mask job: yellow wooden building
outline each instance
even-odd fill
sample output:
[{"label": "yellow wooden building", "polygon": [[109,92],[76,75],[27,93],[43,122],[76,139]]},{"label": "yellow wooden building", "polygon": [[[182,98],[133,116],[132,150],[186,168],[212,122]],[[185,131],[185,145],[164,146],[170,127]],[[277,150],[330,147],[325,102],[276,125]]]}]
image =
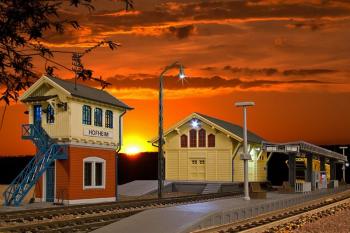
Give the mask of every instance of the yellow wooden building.
[{"label": "yellow wooden building", "polygon": [[42,115],[47,119],[43,120],[40,119],[40,123],[44,130],[54,139],[60,142],[66,142],[72,145],[77,145],[92,146],[97,145],[101,148],[114,149],[118,148],[119,136],[119,116],[123,114],[126,110],[131,108],[109,94],[107,92],[79,84],[75,87],[74,83],[50,76],[44,76],[36,82],[21,96],[20,100],[26,104],[29,110],[29,124],[34,123],[35,118],[35,114]]},{"label": "yellow wooden building", "polygon": [[[243,130],[240,126],[215,118],[198,113],[193,113],[177,123],[164,134],[165,143],[164,147],[165,155],[165,176],[166,180],[175,181],[194,181],[243,182],[243,160],[240,159],[240,155],[243,151]],[[262,138],[252,132],[248,132],[248,140],[249,152],[252,158],[249,162],[249,181],[257,181],[262,182],[266,181],[266,167],[267,153],[261,149]],[[155,138],[152,142],[158,142]]]}]

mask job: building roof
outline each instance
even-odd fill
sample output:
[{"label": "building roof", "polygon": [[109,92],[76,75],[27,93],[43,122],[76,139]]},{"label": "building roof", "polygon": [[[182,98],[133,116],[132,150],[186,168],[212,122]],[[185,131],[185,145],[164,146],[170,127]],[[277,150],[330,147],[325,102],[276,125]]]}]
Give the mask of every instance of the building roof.
[{"label": "building roof", "polygon": [[80,84],[76,85],[77,88],[75,89],[75,84],[72,82],[54,77],[45,75],[47,76],[46,77],[60,86],[67,91],[73,96],[91,100],[123,108],[131,110],[133,108],[127,105],[110,94],[108,92],[91,87]]},{"label": "building roof", "polygon": [[[194,112],[179,122],[174,126],[167,130],[164,134],[165,135],[166,135],[177,128],[195,118],[208,124],[220,131],[225,133],[240,141],[243,141],[243,129],[241,126],[209,116],[200,113]],[[248,142],[257,143],[261,144],[264,139],[257,135],[249,131],[248,130],[247,135]],[[156,144],[158,140],[158,137],[154,138],[149,141]]]},{"label": "building roof", "polygon": [[338,153],[312,144],[304,141],[298,141],[294,142],[281,143],[271,142],[263,142],[263,147],[265,151],[272,152],[292,153],[296,153],[301,152],[315,154],[329,158],[336,159],[340,161],[347,161],[347,157],[343,155]]},{"label": "building roof", "polygon": [[[219,126],[235,135],[236,135],[243,139],[243,129],[241,126],[219,119],[196,112],[195,114],[196,114]],[[248,130],[247,133],[247,137],[249,142],[261,143],[264,139]]]}]

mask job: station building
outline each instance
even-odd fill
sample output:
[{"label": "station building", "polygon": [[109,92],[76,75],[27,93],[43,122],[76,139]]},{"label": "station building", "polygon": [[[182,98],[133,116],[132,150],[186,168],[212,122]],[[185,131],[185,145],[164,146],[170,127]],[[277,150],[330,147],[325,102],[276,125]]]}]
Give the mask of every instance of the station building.
[{"label": "station building", "polygon": [[89,203],[115,201],[116,163],[116,150],[121,146],[122,127],[123,117],[127,110],[133,109],[105,91],[49,76],[43,76],[36,82],[19,98],[28,107],[29,124],[22,127],[22,138],[30,139],[35,143],[37,150],[35,157],[9,187],[5,194],[5,204],[19,204],[23,196],[35,185],[35,197],[37,201],[54,202],[61,202],[66,204]]},{"label": "station building", "polygon": [[[192,181],[215,182],[244,182],[243,161],[239,158],[243,151],[243,130],[240,126],[212,117],[199,113],[193,113],[183,119],[166,131],[164,135],[165,145],[164,143],[165,159],[165,179],[172,181]],[[248,131],[248,149],[252,159],[253,160],[249,160],[249,181],[266,182],[266,168],[267,152],[262,151],[262,138],[254,133]],[[153,142],[158,141],[155,138]]]},{"label": "station building", "polygon": [[[235,124],[199,113],[192,113],[171,127],[164,134],[165,179],[169,181],[179,182],[186,181],[197,181],[205,183],[218,182],[216,183],[236,182],[240,183],[244,181],[244,174],[243,161],[240,156],[243,152],[243,128]],[[266,141],[261,137],[252,132],[248,131],[247,135],[248,139],[248,151],[252,158],[248,162],[248,178],[249,182],[264,182],[268,181],[268,176],[267,172],[276,169],[276,167],[269,167],[269,161],[274,156],[286,157],[279,166],[285,166],[287,174],[286,180],[293,189],[296,184],[310,183],[310,188],[317,189],[323,187],[327,187],[327,182],[336,180],[335,172],[337,163],[344,165],[347,160],[345,156],[303,141],[284,143],[271,143]],[[158,139],[153,139],[152,142],[157,143]]]}]

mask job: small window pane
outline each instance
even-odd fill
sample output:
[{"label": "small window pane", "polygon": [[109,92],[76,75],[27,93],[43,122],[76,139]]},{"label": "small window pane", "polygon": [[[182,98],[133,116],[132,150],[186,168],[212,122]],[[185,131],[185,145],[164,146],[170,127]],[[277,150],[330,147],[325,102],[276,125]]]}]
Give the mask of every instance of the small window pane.
[{"label": "small window pane", "polygon": [[188,145],[188,139],[187,135],[181,135],[181,147],[187,147]]},{"label": "small window pane", "polygon": [[195,129],[191,129],[190,132],[190,147],[197,147],[197,131]]},{"label": "small window pane", "polygon": [[98,108],[95,108],[94,115],[94,125],[97,126],[102,126],[102,109]]},{"label": "small window pane", "polygon": [[92,184],[92,163],[90,162],[85,162],[84,165],[84,186],[91,186]]},{"label": "small window pane", "polygon": [[86,125],[91,125],[91,107],[86,105],[84,105],[82,109],[82,123]]},{"label": "small window pane", "polygon": [[209,135],[208,136],[208,147],[215,147],[215,135],[211,134]]},{"label": "small window pane", "polygon": [[47,123],[54,123],[54,110],[50,104],[47,106],[47,114],[46,112],[47,119]]},{"label": "small window pane", "polygon": [[108,128],[113,128],[113,112],[109,110],[106,110],[105,117],[105,127]]},{"label": "small window pane", "polygon": [[199,132],[199,147],[205,147],[206,145],[206,131],[204,129],[200,129]]},{"label": "small window pane", "polygon": [[104,164],[100,163],[95,163],[95,185],[98,186],[102,186],[103,172],[103,167],[102,165]]}]

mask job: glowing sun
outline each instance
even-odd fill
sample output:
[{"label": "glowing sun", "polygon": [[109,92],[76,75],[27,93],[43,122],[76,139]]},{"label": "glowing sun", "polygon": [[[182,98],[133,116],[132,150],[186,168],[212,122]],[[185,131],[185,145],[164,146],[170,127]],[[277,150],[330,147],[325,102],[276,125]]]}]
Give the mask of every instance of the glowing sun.
[{"label": "glowing sun", "polygon": [[125,151],[128,155],[133,155],[137,154],[141,152],[139,147],[137,146],[128,146]]}]

